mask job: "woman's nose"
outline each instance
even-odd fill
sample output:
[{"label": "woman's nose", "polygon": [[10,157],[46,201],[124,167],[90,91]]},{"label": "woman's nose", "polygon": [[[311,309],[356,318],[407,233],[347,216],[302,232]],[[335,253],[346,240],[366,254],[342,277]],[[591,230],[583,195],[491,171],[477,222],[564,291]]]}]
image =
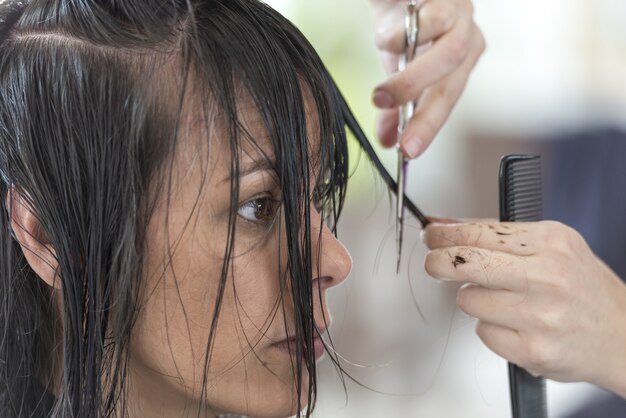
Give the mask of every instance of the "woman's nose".
[{"label": "woman's nose", "polygon": [[313,279],[319,281],[319,286],[323,289],[338,285],[346,279],[352,268],[352,259],[349,252],[324,223],[316,209],[311,208],[312,215],[311,219],[313,262]]}]

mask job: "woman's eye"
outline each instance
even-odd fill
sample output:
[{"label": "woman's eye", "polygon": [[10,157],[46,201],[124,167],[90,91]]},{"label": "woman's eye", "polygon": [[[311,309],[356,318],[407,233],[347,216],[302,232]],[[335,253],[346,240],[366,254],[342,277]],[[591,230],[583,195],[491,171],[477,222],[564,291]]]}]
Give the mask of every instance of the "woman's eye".
[{"label": "woman's eye", "polygon": [[278,207],[278,202],[269,197],[261,197],[246,202],[239,207],[238,211],[238,215],[250,222],[266,225],[271,223],[275,218]]}]

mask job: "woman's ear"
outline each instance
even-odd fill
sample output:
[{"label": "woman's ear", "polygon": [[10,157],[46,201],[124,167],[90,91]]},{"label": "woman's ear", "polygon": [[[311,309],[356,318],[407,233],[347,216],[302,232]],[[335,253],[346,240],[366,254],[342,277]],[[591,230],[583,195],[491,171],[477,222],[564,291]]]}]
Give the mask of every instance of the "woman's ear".
[{"label": "woman's ear", "polygon": [[26,199],[12,186],[7,195],[6,202],[6,206],[11,218],[11,227],[16,239],[19,244],[28,263],[35,273],[45,282],[50,286],[56,289],[60,289],[61,284],[57,277],[57,272],[58,264],[55,251],[50,244],[47,236],[40,222]]}]

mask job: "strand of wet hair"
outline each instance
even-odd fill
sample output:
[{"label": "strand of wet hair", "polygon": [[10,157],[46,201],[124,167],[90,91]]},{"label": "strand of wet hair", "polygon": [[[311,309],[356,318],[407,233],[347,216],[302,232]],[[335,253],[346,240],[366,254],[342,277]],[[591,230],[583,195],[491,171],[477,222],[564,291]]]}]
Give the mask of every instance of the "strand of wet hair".
[{"label": "strand of wet hair", "polygon": [[[380,175],[387,186],[393,193],[397,195],[397,184],[378,157],[371,143],[357,121],[345,98],[336,86],[335,87],[340,100],[341,110],[346,124],[370,159],[377,171]],[[405,206],[420,222],[422,228],[426,228],[431,222],[417,206],[416,206],[405,193],[404,198]]]}]

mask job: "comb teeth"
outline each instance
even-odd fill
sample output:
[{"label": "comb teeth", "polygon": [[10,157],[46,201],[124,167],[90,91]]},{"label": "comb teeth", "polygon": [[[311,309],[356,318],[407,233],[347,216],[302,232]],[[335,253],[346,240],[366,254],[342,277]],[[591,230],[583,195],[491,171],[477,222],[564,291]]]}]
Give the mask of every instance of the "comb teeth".
[{"label": "comb teeth", "polygon": [[538,221],[542,219],[542,192],[541,169],[541,159],[537,156],[512,155],[504,157],[501,163],[501,207],[501,221]]}]

